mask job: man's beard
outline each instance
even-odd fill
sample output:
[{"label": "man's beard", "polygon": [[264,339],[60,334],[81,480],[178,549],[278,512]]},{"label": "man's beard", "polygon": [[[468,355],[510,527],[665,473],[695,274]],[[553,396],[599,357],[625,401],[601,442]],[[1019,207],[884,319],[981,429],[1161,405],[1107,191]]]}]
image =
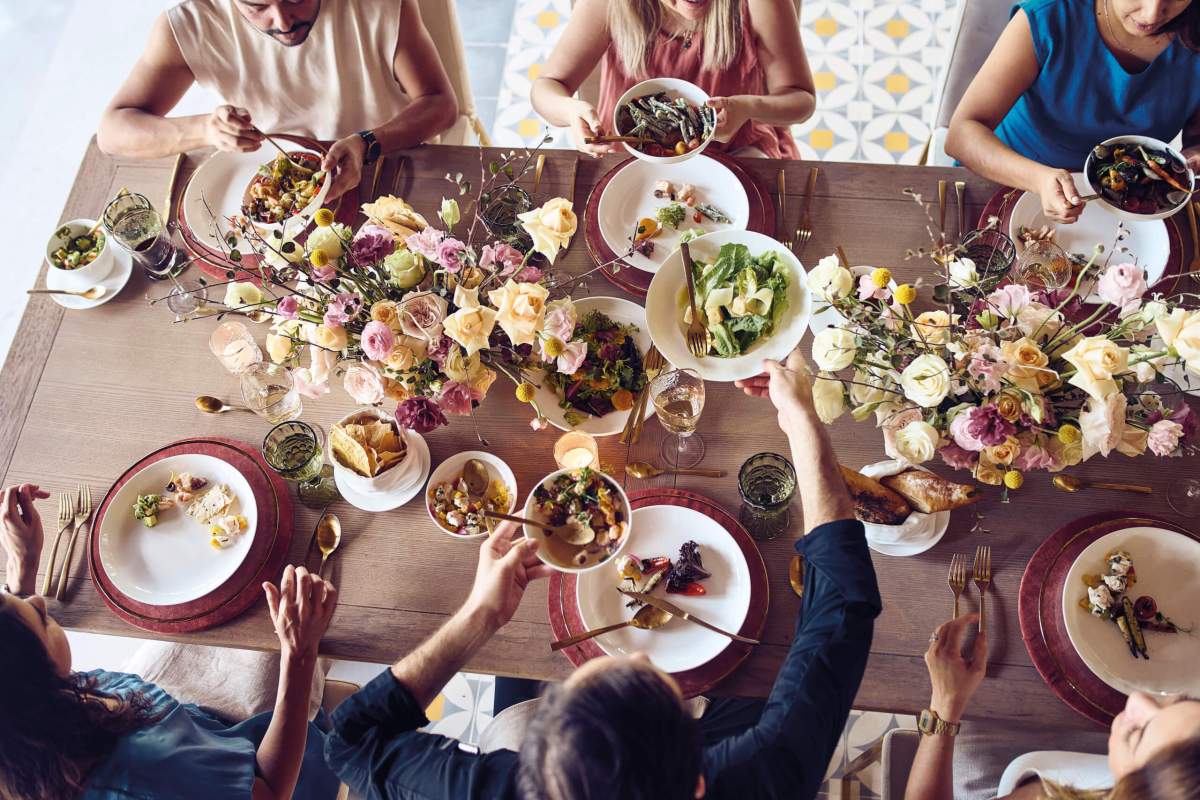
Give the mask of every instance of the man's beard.
[{"label": "man's beard", "polygon": [[[320,4],[311,19],[294,23],[291,29],[287,31],[272,28],[262,32],[285,47],[294,47],[304,43],[311,32],[314,23],[320,13]],[[279,38],[281,36],[294,34],[302,30],[305,34],[297,41],[286,41]]]}]

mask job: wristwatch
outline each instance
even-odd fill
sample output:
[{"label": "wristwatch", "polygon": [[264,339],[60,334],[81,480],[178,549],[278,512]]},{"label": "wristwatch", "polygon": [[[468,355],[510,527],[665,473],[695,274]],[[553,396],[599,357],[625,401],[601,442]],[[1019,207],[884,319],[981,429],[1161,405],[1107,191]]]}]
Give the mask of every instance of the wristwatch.
[{"label": "wristwatch", "polygon": [[369,164],[375,161],[380,154],[381,147],[376,137],[372,131],[368,130],[358,131],[357,134],[364,142],[366,146],[363,162],[365,164]]},{"label": "wristwatch", "polygon": [[942,735],[953,737],[959,732],[961,723],[953,723],[942,720],[937,713],[929,709],[925,709],[920,712],[917,725],[920,733],[927,736],[936,735]]}]

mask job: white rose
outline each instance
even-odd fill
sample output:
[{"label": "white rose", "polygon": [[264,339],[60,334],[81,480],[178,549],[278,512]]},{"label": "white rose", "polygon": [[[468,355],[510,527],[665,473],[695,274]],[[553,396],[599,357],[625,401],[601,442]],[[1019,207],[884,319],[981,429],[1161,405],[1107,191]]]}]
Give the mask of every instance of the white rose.
[{"label": "white rose", "polygon": [[224,300],[224,305],[232,309],[237,309],[241,310],[249,306],[254,306],[263,303],[263,294],[260,288],[251,282],[233,282],[228,285]]},{"label": "white rose", "polygon": [[906,398],[920,406],[928,408],[937,406],[949,393],[951,386],[951,374],[948,366],[942,358],[934,354],[924,354],[913,360],[901,373],[900,382]]},{"label": "white rose", "polygon": [[857,352],[856,336],[846,329],[831,327],[820,332],[814,338],[812,349],[813,358],[819,369],[824,371],[835,372],[848,366],[852,363]]},{"label": "white rose", "polygon": [[812,392],[815,410],[823,423],[830,424],[843,414],[846,409],[843,384],[835,376],[822,372],[812,384]]},{"label": "white rose", "polygon": [[931,345],[944,345],[950,337],[951,331],[951,326],[957,322],[957,314],[953,318],[946,311],[938,309],[924,312],[915,318],[913,326],[919,340]]},{"label": "white rose", "polygon": [[1177,307],[1168,315],[1161,316],[1156,320],[1157,330],[1167,347],[1174,351],[1186,364],[1188,370],[1200,374],[1200,311],[1188,311]]},{"label": "white rose", "polygon": [[317,227],[309,233],[306,244],[310,253],[321,249],[331,261],[338,259],[343,255],[344,251],[343,241],[337,233],[332,227]]},{"label": "white rose", "polygon": [[852,292],[854,281],[850,271],[842,267],[836,256],[826,256],[808,273],[807,284],[814,297],[818,300],[828,302],[848,296]]},{"label": "white rose", "polygon": [[978,282],[979,278],[976,266],[973,260],[969,258],[964,258],[953,261],[949,265],[949,272],[951,283],[960,287],[967,288],[975,286]]},{"label": "white rose", "polygon": [[922,420],[916,420],[909,423],[895,433],[895,450],[904,459],[913,464],[921,464],[933,458],[941,439],[936,429],[928,423]]}]

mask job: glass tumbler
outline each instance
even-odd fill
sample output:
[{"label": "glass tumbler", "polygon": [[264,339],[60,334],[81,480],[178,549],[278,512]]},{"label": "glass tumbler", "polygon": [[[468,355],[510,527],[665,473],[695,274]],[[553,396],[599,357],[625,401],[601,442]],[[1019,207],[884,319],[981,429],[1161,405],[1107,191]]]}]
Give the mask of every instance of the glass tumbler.
[{"label": "glass tumbler", "polygon": [[323,444],[320,434],[312,426],[300,421],[285,421],[274,426],[265,436],[262,447],[262,454],[268,465],[287,481],[297,482],[297,492],[301,502],[311,507],[323,507],[341,497],[333,477],[332,468],[324,463]]},{"label": "glass tumbler", "polygon": [[263,354],[249,329],[241,322],[235,320],[223,322],[216,327],[210,337],[210,350],[230,373],[239,374],[263,362]]},{"label": "glass tumbler", "polygon": [[756,539],[772,540],[787,530],[790,524],[790,504],[797,487],[796,475],[793,467],[787,459],[775,453],[763,452],[754,455],[747,459],[739,470],[738,481],[739,491],[742,501],[739,518],[742,523]]},{"label": "glass tumbler", "polygon": [[164,224],[162,217],[145,196],[137,193],[127,193],[118,196],[108,203],[103,212],[102,219],[105,230],[124,248],[129,251],[148,277],[154,281],[176,276],[186,268],[188,261],[172,241],[169,229]]},{"label": "glass tumbler", "polygon": [[257,364],[239,374],[242,398],[247,407],[273,424],[296,419],[301,415],[303,409],[302,400],[296,388],[290,371],[284,366],[273,364]]}]

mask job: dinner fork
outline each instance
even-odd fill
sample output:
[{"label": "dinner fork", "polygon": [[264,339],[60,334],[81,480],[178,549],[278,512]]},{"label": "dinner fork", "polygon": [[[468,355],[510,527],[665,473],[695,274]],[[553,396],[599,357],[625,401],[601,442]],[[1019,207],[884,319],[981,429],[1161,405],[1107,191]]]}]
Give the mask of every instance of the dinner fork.
[{"label": "dinner fork", "polygon": [[73,499],[66,493],[60,493],[58,497],[58,519],[60,526],[55,536],[52,546],[41,593],[44,596],[49,596],[54,570],[54,566],[60,541],[65,530],[72,525],[74,516]]},{"label": "dinner fork", "polygon": [[71,536],[61,570],[56,595],[56,600],[63,601],[75,544],[81,530],[87,526],[92,513],[92,499],[90,486],[82,485],[78,487],[78,500],[74,520],[75,526]]},{"label": "dinner fork", "polygon": [[979,607],[980,617],[979,628],[980,636],[984,634],[985,626],[984,598],[991,579],[991,555],[990,546],[979,545],[976,550],[973,568],[973,579],[979,591]]},{"label": "dinner fork", "polygon": [[700,359],[705,357],[707,350],[707,331],[700,317],[700,311],[697,306],[696,301],[694,278],[694,267],[688,244],[683,241],[680,246],[688,291],[691,314],[691,320],[686,331],[686,339],[689,351],[695,358]]},{"label": "dinner fork", "polygon": [[956,619],[959,615],[959,600],[966,588],[966,563],[965,556],[958,554],[954,554],[951,561],[948,579],[948,584],[954,596],[954,611],[952,616]]},{"label": "dinner fork", "polygon": [[811,218],[812,198],[815,188],[816,181],[819,173],[819,168],[814,166],[810,169],[805,192],[804,207],[801,217],[800,226],[796,231],[795,237],[797,246],[795,253],[798,255],[803,252],[804,247],[811,239],[813,235],[811,224]]},{"label": "dinner fork", "polygon": [[643,361],[643,371],[646,378],[645,383],[634,402],[634,406],[618,441],[623,444],[635,444],[640,436],[648,401],[650,380],[661,370],[664,364],[663,358],[655,346],[651,345]]}]

